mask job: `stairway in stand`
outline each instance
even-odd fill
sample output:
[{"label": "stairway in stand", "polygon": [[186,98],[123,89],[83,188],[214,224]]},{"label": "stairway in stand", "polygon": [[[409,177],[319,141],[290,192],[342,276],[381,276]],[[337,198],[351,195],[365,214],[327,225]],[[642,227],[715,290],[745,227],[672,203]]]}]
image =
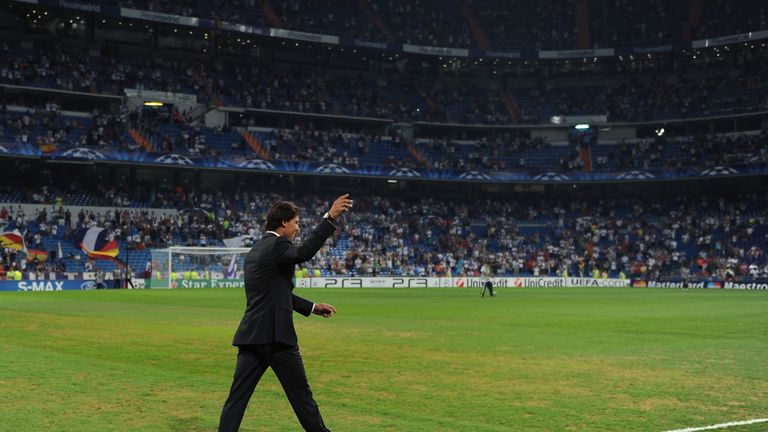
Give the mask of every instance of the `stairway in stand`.
[{"label": "stairway in stand", "polygon": [[422,164],[429,169],[432,169],[432,165],[428,158],[413,145],[410,141],[406,141],[406,147],[408,150],[417,161]]},{"label": "stairway in stand", "polygon": [[238,131],[243,138],[256,155],[258,155],[261,159],[265,160],[269,159],[268,151],[262,146],[257,138],[246,129],[239,129]]},{"label": "stairway in stand", "polygon": [[129,128],[128,132],[136,143],[147,152],[152,152],[152,146],[147,138],[138,130],[134,128]]},{"label": "stairway in stand", "polygon": [[519,124],[521,121],[521,112],[517,103],[514,97],[510,91],[505,91],[504,98],[505,104],[515,124]]},{"label": "stairway in stand", "polygon": [[369,1],[367,0],[357,0],[357,5],[363,12],[369,18],[376,28],[380,30],[387,38],[390,42],[394,42],[394,38],[391,33],[386,26],[383,20],[373,11]]},{"label": "stairway in stand", "polygon": [[282,19],[273,6],[269,0],[260,0],[261,5],[264,12],[267,17],[272,25],[276,28],[286,28],[286,26]]},{"label": "stairway in stand", "polygon": [[582,50],[590,48],[589,12],[589,0],[578,0],[575,4],[575,25],[577,36],[578,34],[577,48]]},{"label": "stairway in stand", "polygon": [[460,1],[460,9],[461,13],[465,18],[469,24],[473,36],[477,43],[479,48],[486,51],[491,50],[491,46],[487,36],[481,25],[475,10],[466,0]]}]

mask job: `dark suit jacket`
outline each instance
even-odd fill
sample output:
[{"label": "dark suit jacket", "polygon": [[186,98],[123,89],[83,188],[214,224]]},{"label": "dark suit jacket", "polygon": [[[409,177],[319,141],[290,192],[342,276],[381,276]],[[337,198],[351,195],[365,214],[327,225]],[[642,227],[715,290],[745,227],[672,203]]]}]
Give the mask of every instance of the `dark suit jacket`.
[{"label": "dark suit jacket", "polygon": [[233,346],[264,344],[279,342],[289,345],[297,345],[297,338],[292,318],[292,310],[308,317],[312,311],[313,303],[292,293],[293,287],[294,264],[309,261],[322,246],[325,241],[336,229],[330,221],[324,219],[298,247],[285,237],[267,233],[257,241],[245,257],[244,270],[244,279],[247,302],[246,310],[234,337]]}]

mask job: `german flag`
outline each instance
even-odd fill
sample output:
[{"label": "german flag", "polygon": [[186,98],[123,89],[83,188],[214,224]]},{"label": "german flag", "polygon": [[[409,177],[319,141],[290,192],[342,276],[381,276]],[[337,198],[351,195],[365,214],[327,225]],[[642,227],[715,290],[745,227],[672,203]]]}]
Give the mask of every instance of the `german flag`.
[{"label": "german flag", "polygon": [[6,232],[0,233],[0,248],[7,248],[24,251],[26,248],[25,243],[23,237],[18,230],[15,230],[11,232]]},{"label": "german flag", "polygon": [[46,251],[36,250],[31,250],[31,249],[27,251],[27,257],[28,261],[32,261],[36,258],[37,260],[42,262],[47,260],[49,255]]},{"label": "german flag", "polygon": [[84,228],[78,231],[75,236],[74,245],[88,255],[91,259],[102,259],[113,260],[119,255],[119,243],[115,240],[110,240],[107,231],[102,228],[92,227],[90,228]]},{"label": "german flag", "polygon": [[101,250],[95,251],[90,250],[83,244],[81,244],[81,248],[90,258],[95,259],[115,259],[119,253],[119,245],[117,241],[114,240],[107,243],[103,246]]}]

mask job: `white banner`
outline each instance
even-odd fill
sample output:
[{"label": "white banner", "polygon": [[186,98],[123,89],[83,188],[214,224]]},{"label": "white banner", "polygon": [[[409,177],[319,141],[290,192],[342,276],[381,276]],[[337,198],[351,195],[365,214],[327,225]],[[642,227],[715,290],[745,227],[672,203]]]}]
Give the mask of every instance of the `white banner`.
[{"label": "white banner", "polygon": [[438,56],[469,57],[469,50],[467,49],[441,47],[425,46],[419,45],[403,44],[403,52]]},{"label": "white banner", "polygon": [[165,102],[189,104],[197,104],[197,96],[192,94],[165,92],[141,89],[125,88],[124,91],[126,96],[131,97],[140,97]]},{"label": "white banner", "polygon": [[121,8],[120,10],[121,16],[128,18],[142,19],[143,20],[188,26],[199,27],[199,18],[195,17],[190,17],[140,10],[128,8]]},{"label": "white banner", "polygon": [[296,280],[296,286],[299,287],[325,288],[323,287],[336,288],[350,288],[354,287],[359,288],[365,287],[378,288],[420,288],[453,287],[453,279],[445,277],[441,278],[435,277],[351,277],[345,276],[343,277],[324,277],[302,278]]},{"label": "white banner", "polygon": [[251,248],[253,244],[257,239],[254,235],[242,235],[240,236],[223,239],[223,243],[230,248]]},{"label": "white banner", "polygon": [[270,36],[295,40],[299,40],[309,42],[316,42],[339,45],[339,36],[334,36],[289,30],[269,28]]},{"label": "white banner", "polygon": [[[302,288],[431,288],[446,287],[469,288],[481,288],[485,282],[484,278],[474,277],[356,277],[341,276],[337,277],[324,277],[300,278],[296,280],[296,286]],[[490,279],[495,288],[550,287],[630,287],[630,281],[626,279],[611,279],[544,277],[499,277]]]},{"label": "white banner", "polygon": [[544,59],[573,58],[606,57],[614,56],[616,51],[612,48],[605,48],[603,49],[568,50],[556,51],[539,51],[539,58]]},{"label": "white banner", "polygon": [[85,12],[101,13],[102,11],[101,5],[75,1],[59,0],[58,5],[60,7],[71,9],[79,10]]},{"label": "white banner", "polygon": [[745,33],[725,36],[715,38],[696,40],[692,42],[692,48],[704,48],[732,44],[764,39],[768,38],[768,30],[757,31]]},{"label": "white banner", "polygon": [[225,30],[239,32],[243,33],[256,34],[267,36],[269,36],[270,32],[268,28],[261,27],[248,25],[243,24],[231,23],[225,21],[221,23],[221,30]]},{"label": "white banner", "polygon": [[553,124],[557,124],[574,125],[581,124],[608,123],[608,115],[604,114],[595,114],[593,115],[556,115],[551,117],[550,120]]}]

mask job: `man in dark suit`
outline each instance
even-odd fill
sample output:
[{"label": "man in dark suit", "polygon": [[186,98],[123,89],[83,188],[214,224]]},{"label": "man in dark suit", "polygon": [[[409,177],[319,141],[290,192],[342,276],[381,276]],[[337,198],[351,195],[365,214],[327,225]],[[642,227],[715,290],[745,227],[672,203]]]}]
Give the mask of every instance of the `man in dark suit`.
[{"label": "man in dark suit", "polygon": [[293,310],[307,317],[313,313],[329,319],[336,310],[332,305],[312,302],[293,294],[293,281],[294,265],[311,259],[335,230],[337,218],[352,207],[352,201],[347,193],[335,200],[332,206],[312,233],[298,247],[292,243],[299,230],[299,207],[292,202],[279,202],[273,205],[266,216],[265,235],[255,243],[245,258],[244,277],[247,306],[243,317],[234,337],[233,344],[239,348],[238,358],[230,393],[224,405],[220,419],[219,432],[238,431],[250,397],[267,367],[272,368],[281,384],[301,424],[306,431],[329,431],[325,426],[307,380],[292,318]]}]

